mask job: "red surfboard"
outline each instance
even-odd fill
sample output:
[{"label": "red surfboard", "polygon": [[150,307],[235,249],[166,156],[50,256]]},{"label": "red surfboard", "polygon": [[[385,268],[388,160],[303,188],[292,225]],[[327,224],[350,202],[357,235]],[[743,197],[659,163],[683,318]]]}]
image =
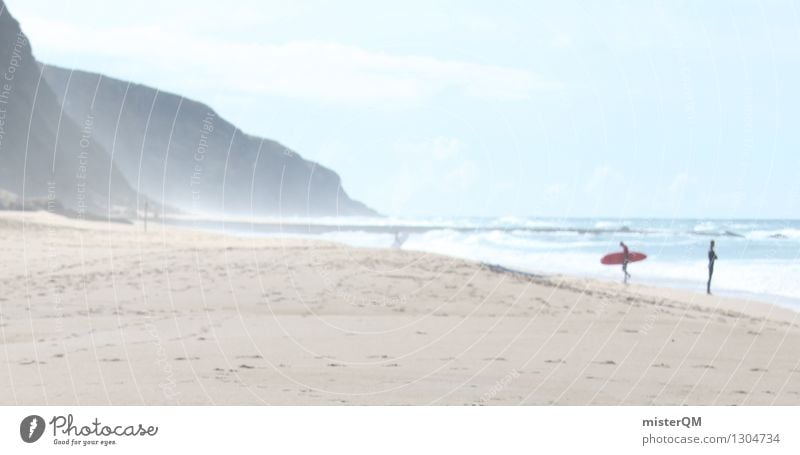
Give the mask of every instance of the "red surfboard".
[{"label": "red surfboard", "polygon": [[[615,253],[611,253],[606,255],[601,259],[601,263],[607,265],[614,265],[623,264],[624,254],[625,253],[619,252]],[[628,256],[629,262],[634,262],[641,261],[647,258],[646,254],[638,252],[630,252]]]}]

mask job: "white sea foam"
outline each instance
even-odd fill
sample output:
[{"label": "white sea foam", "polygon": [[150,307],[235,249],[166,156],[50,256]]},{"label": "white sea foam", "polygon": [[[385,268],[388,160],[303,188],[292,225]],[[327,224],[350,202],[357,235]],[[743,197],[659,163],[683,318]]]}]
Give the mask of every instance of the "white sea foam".
[{"label": "white sea foam", "polygon": [[[620,281],[622,273],[619,267],[604,266],[598,261],[604,254],[619,250],[619,240],[624,240],[633,251],[642,251],[649,255],[647,260],[628,265],[636,282],[704,291],[707,277],[707,250],[710,237],[716,240],[719,259],[716,267],[713,286],[718,293],[743,294],[769,301],[794,302],[800,310],[800,221],[744,221],[649,220],[548,220],[505,217],[492,219],[430,219],[420,220],[396,218],[370,219],[315,219],[309,224],[338,226],[337,230],[312,236],[359,247],[388,248],[394,243],[394,230],[409,229],[409,235],[402,248],[485,262],[542,274],[563,274]],[[384,226],[386,230],[365,232],[360,226]]]},{"label": "white sea foam", "polygon": [[755,239],[796,239],[800,240],[800,229],[790,228],[783,228],[785,229],[767,230],[753,230],[746,235],[746,238]]}]

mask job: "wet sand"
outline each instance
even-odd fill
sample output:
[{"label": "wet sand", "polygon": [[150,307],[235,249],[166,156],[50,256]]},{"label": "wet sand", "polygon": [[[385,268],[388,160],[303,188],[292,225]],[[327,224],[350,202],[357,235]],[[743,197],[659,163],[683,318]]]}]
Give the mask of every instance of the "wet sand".
[{"label": "wet sand", "polygon": [[146,235],[141,226],[70,220],[45,213],[0,212],[0,271],[0,403],[32,405],[107,404],[523,404],[741,404],[745,405],[800,404],[800,313],[767,304],[666,289],[557,276],[537,276],[438,255],[407,251],[353,248],[323,241],[245,238],[197,232],[154,224]]}]

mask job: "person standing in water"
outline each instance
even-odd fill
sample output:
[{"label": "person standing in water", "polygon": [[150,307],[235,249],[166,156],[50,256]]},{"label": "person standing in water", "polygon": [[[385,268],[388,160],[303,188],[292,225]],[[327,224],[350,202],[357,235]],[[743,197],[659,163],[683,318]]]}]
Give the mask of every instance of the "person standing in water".
[{"label": "person standing in water", "polygon": [[629,262],[629,250],[626,244],[621,241],[620,244],[623,250],[623,255],[622,268],[624,275],[624,282],[626,285],[631,275],[627,271],[627,266]]},{"label": "person standing in water", "polygon": [[713,274],[714,270],[714,266],[715,262],[718,258],[714,250],[715,246],[715,241],[711,239],[708,254],[708,271],[707,294],[711,295],[710,287]]},{"label": "person standing in water", "polygon": [[395,231],[395,235],[393,245],[392,243],[392,248],[399,249],[400,249],[409,236],[405,233],[401,233],[400,231]]}]

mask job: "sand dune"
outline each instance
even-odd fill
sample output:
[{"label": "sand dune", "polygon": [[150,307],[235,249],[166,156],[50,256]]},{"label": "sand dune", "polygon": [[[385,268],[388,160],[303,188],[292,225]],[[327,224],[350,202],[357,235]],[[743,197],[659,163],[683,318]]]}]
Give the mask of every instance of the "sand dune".
[{"label": "sand dune", "polygon": [[42,213],[0,213],[2,259],[0,263],[0,403],[7,404],[532,404],[800,404],[800,319],[796,313],[775,306],[670,290],[563,277],[530,276],[444,256],[397,250],[357,249],[320,241],[240,238],[155,226],[145,235],[140,226],[84,222]]}]

